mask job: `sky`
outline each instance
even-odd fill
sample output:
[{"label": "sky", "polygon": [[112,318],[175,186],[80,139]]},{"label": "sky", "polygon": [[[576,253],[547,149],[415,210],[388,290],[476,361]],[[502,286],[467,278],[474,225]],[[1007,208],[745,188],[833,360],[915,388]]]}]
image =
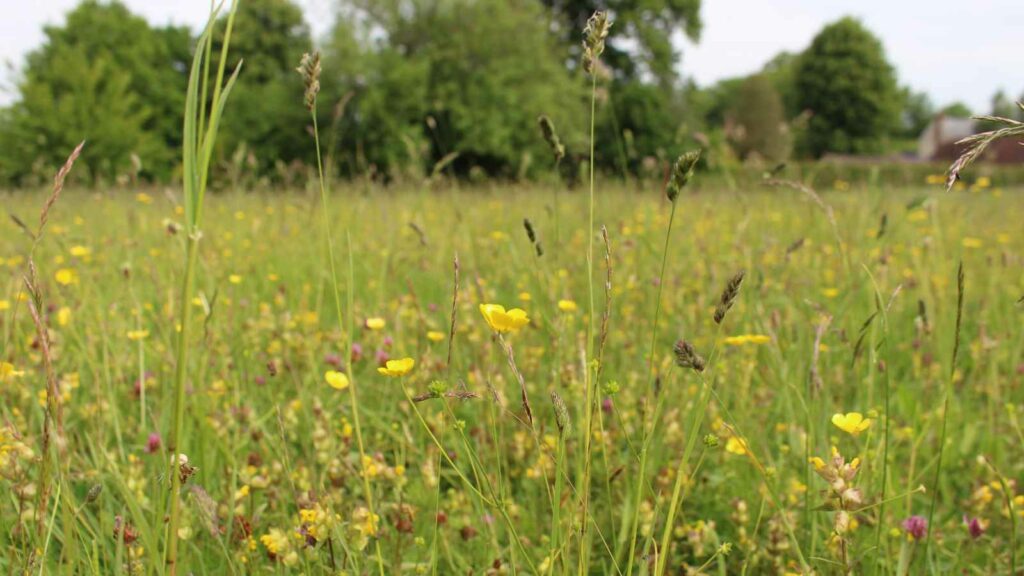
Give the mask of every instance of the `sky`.
[{"label": "sky", "polygon": [[[702,15],[705,28],[697,45],[678,37],[682,53],[680,72],[705,86],[718,80],[753,73],[779,51],[801,51],[825,24],[848,14],[860,18],[881,40],[902,84],[927,93],[938,106],[961,100],[978,113],[989,112],[992,94],[1002,88],[1015,100],[1024,92],[1024,70],[1020,27],[1024,20],[1024,0],[703,0]],[[61,23],[64,16],[79,0],[0,0],[0,62],[20,67],[26,54],[44,42],[43,25]],[[195,28],[205,22],[210,0],[123,0],[130,9],[156,24],[185,24]],[[315,35],[323,36],[332,22],[332,0],[299,0]],[[5,66],[0,76],[0,105],[14,99],[8,79],[12,76]]]}]

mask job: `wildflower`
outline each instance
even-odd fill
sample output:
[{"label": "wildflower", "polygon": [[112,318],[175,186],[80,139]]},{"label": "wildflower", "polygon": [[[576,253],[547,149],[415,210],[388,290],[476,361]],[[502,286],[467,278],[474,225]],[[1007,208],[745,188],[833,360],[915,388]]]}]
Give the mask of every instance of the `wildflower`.
[{"label": "wildflower", "polygon": [[9,309],[10,307],[10,302],[7,300],[0,300],[0,311],[5,311]]},{"label": "wildflower", "polygon": [[964,248],[982,248],[983,244],[982,240],[977,238],[971,237],[964,237],[961,242]]},{"label": "wildflower", "polygon": [[231,284],[237,285],[241,283],[242,282],[242,278],[240,275],[236,274],[231,274],[228,279]]},{"label": "wildflower", "polygon": [[963,517],[964,526],[965,525],[971,538],[976,539],[980,537],[984,534],[986,527],[985,523],[977,517],[969,519],[966,514]]},{"label": "wildflower", "polygon": [[70,323],[71,317],[71,309],[67,307],[61,307],[57,313],[57,321],[60,326],[65,326]]},{"label": "wildflower", "polygon": [[409,357],[397,360],[388,360],[384,366],[378,368],[378,373],[391,377],[400,377],[410,373],[415,364],[415,360]]},{"label": "wildflower", "polygon": [[325,379],[332,388],[339,390],[345,390],[350,384],[348,376],[343,372],[331,370],[325,373]]},{"label": "wildflower", "polygon": [[57,283],[66,286],[78,283],[79,279],[78,274],[74,269],[62,268],[55,273],[55,279]]},{"label": "wildflower", "polygon": [[845,414],[838,413],[832,416],[832,422],[835,426],[851,435],[856,436],[870,427],[872,420],[864,418],[862,414],[857,412],[853,412]]},{"label": "wildflower", "polygon": [[137,329],[139,330],[132,330],[128,331],[126,335],[130,340],[135,341],[139,341],[145,339],[150,335],[148,330]]},{"label": "wildflower", "polygon": [[722,341],[727,345],[738,346],[749,344],[765,344],[771,341],[770,337],[766,335],[756,334],[746,334],[727,337]]},{"label": "wildflower", "polygon": [[299,557],[293,546],[292,542],[284,531],[276,528],[272,528],[269,533],[260,537],[260,541],[266,548],[272,560],[280,559],[287,566],[292,566],[299,562]]},{"label": "wildflower", "polygon": [[901,525],[908,535],[915,540],[920,540],[927,534],[928,524],[927,519],[922,516],[916,515],[904,520]]},{"label": "wildflower", "polygon": [[577,311],[577,305],[575,301],[566,299],[558,300],[557,306],[562,312],[571,313]]},{"label": "wildflower", "polygon": [[0,382],[19,377],[24,375],[24,371],[15,370],[14,365],[8,362],[0,361]]},{"label": "wildflower", "polygon": [[725,446],[725,450],[730,453],[737,455],[747,455],[749,452],[746,442],[737,436],[730,436],[726,442]]},{"label": "wildflower", "polygon": [[428,340],[435,342],[439,342],[443,340],[445,335],[442,331],[431,330],[433,331],[428,331],[427,336]]},{"label": "wildflower", "polygon": [[513,332],[517,331],[530,322],[524,310],[516,308],[506,311],[503,306],[495,304],[481,304],[479,308],[486,321],[493,330],[499,333]]},{"label": "wildflower", "polygon": [[371,330],[379,330],[383,329],[386,325],[385,319],[378,317],[371,317],[366,319],[365,323],[365,327]]},{"label": "wildflower", "polygon": [[73,257],[80,258],[84,258],[88,257],[91,253],[91,249],[87,247],[78,245],[70,248],[69,252]]}]

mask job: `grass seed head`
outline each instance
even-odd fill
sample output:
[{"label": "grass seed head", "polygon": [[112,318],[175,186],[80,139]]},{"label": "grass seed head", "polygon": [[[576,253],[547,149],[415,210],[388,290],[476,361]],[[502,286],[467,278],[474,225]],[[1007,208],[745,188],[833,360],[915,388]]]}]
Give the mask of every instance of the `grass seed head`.
[{"label": "grass seed head", "polygon": [[686,186],[693,174],[702,152],[698,149],[684,154],[679,157],[674,165],[667,193],[669,200],[675,202],[682,189]]},{"label": "grass seed head", "polygon": [[596,64],[605,48],[605,42],[612,24],[606,11],[598,10],[588,20],[584,30],[583,53],[583,66],[585,71],[589,74],[595,74],[596,68]]},{"label": "grass seed head", "polygon": [[565,147],[561,142],[554,125],[550,118],[545,115],[538,116],[538,122],[544,139],[552,149],[552,152],[555,157],[556,162],[561,161],[565,155]]},{"label": "grass seed head", "polygon": [[304,101],[307,109],[312,110],[314,107],[317,95],[320,89],[319,77],[321,72],[320,57],[319,51],[311,53],[305,53],[302,58],[299,66],[296,70],[302,76],[305,89]]},{"label": "grass seed head", "polygon": [[679,339],[675,345],[674,349],[677,365],[683,368],[689,368],[699,372],[703,372],[706,366],[704,358],[699,355],[691,344],[685,340]]},{"label": "grass seed head", "polygon": [[560,433],[564,435],[571,432],[571,423],[568,409],[562,398],[555,392],[551,392],[551,398],[554,408],[556,423]]},{"label": "grass seed head", "polygon": [[730,279],[722,293],[714,314],[714,320],[716,324],[721,324],[729,310],[734,304],[738,296],[741,285],[745,276],[745,272],[741,270]]}]

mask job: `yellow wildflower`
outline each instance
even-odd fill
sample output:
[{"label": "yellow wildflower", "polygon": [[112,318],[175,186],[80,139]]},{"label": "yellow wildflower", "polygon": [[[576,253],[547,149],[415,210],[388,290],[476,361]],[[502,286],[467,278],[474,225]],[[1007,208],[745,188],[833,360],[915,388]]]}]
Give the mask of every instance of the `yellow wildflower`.
[{"label": "yellow wildflower", "polygon": [[0,361],[0,382],[19,377],[24,375],[24,371],[15,370],[14,365],[8,362]]},{"label": "yellow wildflower", "polygon": [[737,346],[749,344],[765,344],[771,341],[770,337],[766,335],[756,334],[745,334],[743,335],[731,336],[724,338],[723,342],[728,345]]},{"label": "yellow wildflower", "polygon": [[65,286],[77,283],[79,279],[76,271],[72,269],[62,268],[55,273],[55,280],[60,284]]},{"label": "yellow wildflower", "polygon": [[493,330],[499,333],[514,332],[518,330],[530,322],[526,312],[522,309],[516,308],[506,311],[503,306],[495,304],[481,304],[479,308],[486,321]]},{"label": "yellow wildflower", "polygon": [[571,313],[577,311],[577,304],[573,300],[563,299],[559,300],[557,305],[559,309],[563,312]]},{"label": "yellow wildflower", "polygon": [[439,342],[443,340],[445,335],[442,331],[431,330],[433,331],[428,331],[427,336],[428,340],[435,342]]},{"label": "yellow wildflower", "polygon": [[325,372],[325,379],[330,386],[338,390],[345,390],[350,384],[348,376],[344,372],[334,371],[333,370]]},{"label": "yellow wildflower", "polygon": [[415,364],[415,360],[411,358],[402,358],[404,359],[392,360],[388,360],[385,366],[377,368],[379,373],[390,377],[399,377],[408,374],[413,368]]},{"label": "yellow wildflower", "polygon": [[730,453],[738,455],[745,455],[749,453],[746,442],[738,437],[734,436],[730,436],[725,445],[725,450]]},{"label": "yellow wildflower", "polygon": [[132,330],[127,332],[127,336],[130,340],[137,341],[145,339],[149,336],[149,331],[140,329],[138,330]]},{"label": "yellow wildflower", "polygon": [[374,330],[379,330],[383,329],[386,325],[385,319],[378,317],[372,317],[366,319],[365,325],[367,329]]},{"label": "yellow wildflower", "polygon": [[845,414],[838,413],[832,416],[832,423],[840,429],[854,436],[859,434],[870,427],[872,420],[864,418],[862,414],[857,412],[853,412]]}]

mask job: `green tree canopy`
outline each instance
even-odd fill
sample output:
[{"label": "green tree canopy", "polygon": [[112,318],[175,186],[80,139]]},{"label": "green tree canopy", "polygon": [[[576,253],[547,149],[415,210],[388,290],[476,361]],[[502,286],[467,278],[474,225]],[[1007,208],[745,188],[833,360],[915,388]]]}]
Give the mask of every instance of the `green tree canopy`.
[{"label": "green tree canopy", "polygon": [[796,72],[795,81],[800,107],[812,113],[805,144],[810,155],[819,156],[827,152],[850,153],[871,153],[880,151],[887,135],[891,133],[898,120],[899,97],[894,70],[887,60],[881,42],[856,19],[847,17],[825,26],[802,56]]},{"label": "green tree canopy", "polygon": [[86,0],[68,14],[65,25],[45,28],[46,42],[39,50],[30,54],[19,86],[20,98],[8,113],[2,128],[4,173],[18,181],[29,174],[34,163],[43,161],[48,170],[67,156],[69,150],[83,139],[90,141],[80,161],[94,179],[110,179],[130,168],[132,153],[138,156],[146,173],[165,179],[176,164],[176,150],[181,138],[181,114],[191,34],[185,28],[153,28],[116,1],[107,4]]},{"label": "green tree canopy", "polygon": [[[548,17],[537,3],[523,0],[420,0],[412,2],[357,2],[350,5],[366,24],[360,29],[343,19],[325,50],[325,73],[337,94],[354,93],[341,128],[345,134],[342,144],[357,163],[367,163],[382,171],[393,171],[399,162],[419,162],[425,170],[448,154],[459,153],[453,167],[463,173],[476,166],[493,175],[513,176],[521,171],[527,158],[547,157],[544,143],[537,134],[536,119],[541,113],[551,116],[571,147],[574,128],[578,128],[583,110],[582,84],[567,73],[554,40],[548,33]],[[357,53],[365,66],[354,66],[350,59]],[[385,34],[374,41],[367,40],[372,34]]]},{"label": "green tree canopy", "polygon": [[[242,67],[231,98],[231,104],[224,116],[221,142],[222,150],[229,156],[242,146],[253,153],[259,167],[265,172],[279,163],[287,164],[295,160],[308,158],[309,137],[306,131],[310,118],[302,104],[303,90],[295,69],[304,53],[312,50],[312,40],[301,9],[290,0],[245,0],[239,5],[232,32],[229,71],[242,62]],[[224,26],[213,42],[213,54],[219,54]]]},{"label": "green tree canopy", "polygon": [[648,74],[664,87],[673,84],[676,79],[675,67],[679,60],[679,52],[672,42],[672,35],[680,31],[691,40],[699,40],[702,29],[702,21],[700,15],[701,0],[540,0],[556,15],[555,30],[562,42],[570,48],[573,60],[578,62],[581,33],[588,18],[597,10],[608,10],[613,20],[613,38],[601,60],[626,79],[637,80]]},{"label": "green tree canopy", "polygon": [[785,161],[789,153],[789,140],[784,108],[782,100],[771,79],[764,74],[757,74],[747,78],[740,87],[733,110],[731,114],[738,127],[738,135],[733,145],[741,158],[748,158],[754,155],[773,162]]}]

